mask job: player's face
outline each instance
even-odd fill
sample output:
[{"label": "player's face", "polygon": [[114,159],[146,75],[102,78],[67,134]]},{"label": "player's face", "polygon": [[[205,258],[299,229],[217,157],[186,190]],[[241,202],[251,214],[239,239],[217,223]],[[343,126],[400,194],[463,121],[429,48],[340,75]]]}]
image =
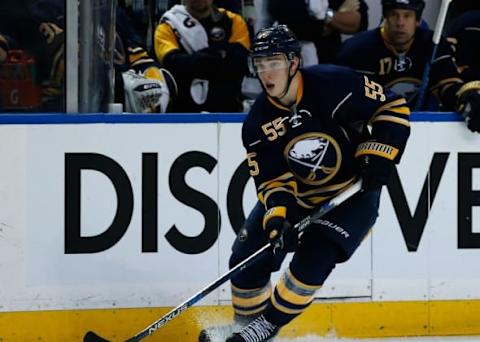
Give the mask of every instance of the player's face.
[{"label": "player's face", "polygon": [[416,29],[419,25],[416,16],[415,11],[411,10],[403,9],[393,9],[387,12],[385,20],[385,28],[389,41],[394,45],[400,46],[406,44],[413,38]]},{"label": "player's face", "polygon": [[278,97],[283,95],[288,82],[289,70],[290,64],[286,56],[282,54],[283,55],[277,55],[266,57],[255,58],[253,62],[256,71],[260,80],[269,96],[274,97]]}]

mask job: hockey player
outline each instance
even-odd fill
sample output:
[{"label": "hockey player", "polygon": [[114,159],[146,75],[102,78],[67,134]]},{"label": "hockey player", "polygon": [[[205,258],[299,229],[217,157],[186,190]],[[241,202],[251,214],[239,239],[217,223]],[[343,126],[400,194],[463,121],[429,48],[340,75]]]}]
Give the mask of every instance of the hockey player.
[{"label": "hockey player", "polygon": [[[249,59],[250,66],[259,79],[264,91],[257,99],[243,124],[242,137],[247,153],[248,164],[257,189],[259,201],[250,214],[233,245],[229,266],[233,267],[264,245],[270,240],[275,247],[266,256],[231,280],[232,300],[236,322],[243,327],[228,338],[228,342],[257,342],[271,340],[281,328],[303,312],[313,300],[316,290],[320,289],[337,263],[345,262],[350,258],[377,218],[381,188],[388,181],[395,164],[399,162],[410,132],[409,111],[404,98],[384,91],[382,86],[348,68],[326,65],[317,65],[301,69],[300,43],[284,24],[261,29],[255,37]],[[359,193],[314,223],[300,236],[291,227],[310,213],[323,202],[349,186],[359,177],[363,178],[363,191]],[[274,289],[270,282],[270,274],[279,269],[287,252],[294,252],[292,260]],[[225,327],[212,327],[201,332],[200,341],[206,341]],[[371,135],[367,129],[367,124],[371,125]]]},{"label": "hockey player", "polygon": [[117,7],[116,13],[115,70],[115,102],[124,104],[126,112],[141,113],[162,113],[170,111],[177,94],[177,85],[172,75],[165,69],[160,67],[160,64],[149,55],[144,41],[135,29],[133,22],[126,11],[121,7]]},{"label": "hockey player", "polygon": [[[478,47],[480,43],[480,9],[480,4],[470,3],[471,8],[464,13],[455,18],[450,25],[448,35],[450,40],[454,45],[456,58],[461,74],[462,80],[468,84],[476,85],[477,90],[465,95],[469,97],[468,101],[464,101],[465,110],[463,110],[467,125],[472,131],[480,132],[480,90],[478,90],[480,87],[480,50]],[[475,113],[474,115],[468,114],[468,112]],[[466,3],[463,7],[467,7]]]},{"label": "hockey player", "polygon": [[[42,111],[64,111],[64,95],[65,63],[64,59],[65,43],[64,29],[65,25],[65,2],[61,0],[1,0],[0,5],[1,18],[0,23],[0,34],[8,36],[10,48],[23,49],[29,52],[35,59],[37,63],[38,80],[41,84],[42,90]],[[2,45],[0,38],[0,50],[5,49],[9,45]]]},{"label": "hockey player", "polygon": [[[457,63],[461,71],[462,78],[465,82],[477,80],[480,80],[480,9],[478,10],[469,10],[455,18],[451,23],[447,34],[450,42],[455,46],[455,55]],[[478,3],[476,7],[480,7],[480,3]]]},{"label": "hockey player", "polygon": [[[424,0],[382,0],[382,7],[384,20],[382,26],[376,29],[364,32],[347,40],[339,54],[338,63],[351,67],[386,87],[391,89],[407,98],[410,107],[414,108],[418,97],[418,88],[421,83],[425,66],[430,60],[433,48],[432,38],[433,32],[420,26],[421,15],[425,5]],[[477,92],[480,88],[478,83],[466,83],[462,81],[450,46],[443,38],[440,43],[430,71],[428,89],[438,100],[442,110],[452,111],[457,110],[463,114],[467,121],[476,121],[480,113],[469,109],[479,107],[471,101],[479,101],[470,95]],[[438,109],[429,101],[425,101],[431,105],[422,106],[421,110],[431,109]],[[471,130],[478,131],[480,127],[468,126]]]}]

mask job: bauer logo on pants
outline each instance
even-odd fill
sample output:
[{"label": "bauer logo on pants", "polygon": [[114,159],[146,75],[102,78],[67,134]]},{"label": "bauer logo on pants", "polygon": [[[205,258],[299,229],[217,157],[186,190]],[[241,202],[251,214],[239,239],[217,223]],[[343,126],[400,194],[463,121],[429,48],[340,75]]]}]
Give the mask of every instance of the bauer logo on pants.
[{"label": "bauer logo on pants", "polygon": [[319,219],[320,220],[316,220],[315,223],[325,226],[334,230],[346,239],[350,238],[350,234],[343,228],[342,227],[327,220]]}]

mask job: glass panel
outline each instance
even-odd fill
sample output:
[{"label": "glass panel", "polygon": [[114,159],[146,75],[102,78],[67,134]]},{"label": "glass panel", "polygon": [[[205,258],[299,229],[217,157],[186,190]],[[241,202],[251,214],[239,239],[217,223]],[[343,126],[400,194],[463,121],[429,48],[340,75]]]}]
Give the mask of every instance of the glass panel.
[{"label": "glass panel", "polygon": [[64,94],[65,66],[64,52],[65,48],[65,5],[63,0],[47,0],[27,1],[1,0],[0,5],[0,12],[2,16],[0,23],[0,112],[64,112],[65,102]]},{"label": "glass panel", "polygon": [[82,0],[80,3],[80,43],[79,104],[80,112],[107,112],[109,104],[113,102],[113,57],[115,33],[115,0]]}]

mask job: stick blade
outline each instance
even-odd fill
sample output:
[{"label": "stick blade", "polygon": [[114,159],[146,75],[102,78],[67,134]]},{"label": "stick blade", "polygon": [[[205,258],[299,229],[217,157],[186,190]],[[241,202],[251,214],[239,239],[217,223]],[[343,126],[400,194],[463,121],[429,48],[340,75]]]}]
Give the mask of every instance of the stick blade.
[{"label": "stick blade", "polygon": [[85,335],[83,341],[86,342],[109,342],[109,340],[103,338],[98,335],[92,331],[88,331]]}]

